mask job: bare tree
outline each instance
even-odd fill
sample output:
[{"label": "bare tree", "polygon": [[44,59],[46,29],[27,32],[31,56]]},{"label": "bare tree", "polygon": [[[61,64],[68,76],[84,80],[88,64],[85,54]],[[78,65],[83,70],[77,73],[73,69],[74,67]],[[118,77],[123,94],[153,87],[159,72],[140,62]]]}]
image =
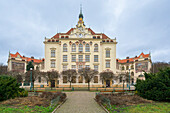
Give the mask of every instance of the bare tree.
[{"label": "bare tree", "polygon": [[152,73],[156,73],[159,72],[160,69],[163,69],[167,67],[170,67],[170,61],[169,63],[165,62],[155,62],[153,63],[152,64],[151,71]]},{"label": "bare tree", "polygon": [[101,72],[100,75],[100,79],[105,81],[108,80],[115,78],[115,76],[113,72]]},{"label": "bare tree", "polygon": [[[46,80],[51,82],[52,83],[53,80],[59,78],[60,76],[58,72],[59,71],[49,71],[47,72],[43,72],[43,76]],[[51,84],[51,89],[52,89],[52,85]]]},{"label": "bare tree", "polygon": [[68,80],[66,80],[70,83],[70,87],[71,89],[71,84],[73,81],[73,77],[77,75],[77,74],[76,70],[68,69],[69,70],[62,71],[61,74],[67,76]]},{"label": "bare tree", "polygon": [[7,66],[2,64],[1,62],[0,64],[0,75],[7,74]]},{"label": "bare tree", "polygon": [[[43,77],[43,76],[42,72],[41,72],[37,70],[32,70],[32,77],[33,89],[34,91],[34,83],[39,77]],[[25,75],[26,73],[25,77],[25,81],[28,83],[32,82],[30,80],[31,69],[30,71],[26,72]]]},{"label": "bare tree", "polygon": [[16,78],[17,82],[18,83],[22,83],[25,77],[25,74],[23,73],[21,73],[17,71],[10,71],[6,74],[15,78]]},{"label": "bare tree", "polygon": [[85,79],[88,83],[88,90],[90,90],[90,84],[91,80],[95,77],[94,76],[98,74],[98,71],[88,68],[83,68],[79,70],[79,74],[85,78]]}]

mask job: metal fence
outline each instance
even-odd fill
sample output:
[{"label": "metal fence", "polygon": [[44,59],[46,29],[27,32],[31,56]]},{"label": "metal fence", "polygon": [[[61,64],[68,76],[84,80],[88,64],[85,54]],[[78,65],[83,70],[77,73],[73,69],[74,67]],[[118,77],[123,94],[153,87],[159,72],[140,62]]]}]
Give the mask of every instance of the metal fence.
[{"label": "metal fence", "polygon": [[59,96],[56,98],[51,100],[50,109],[50,110],[56,107],[60,100],[60,96]]}]

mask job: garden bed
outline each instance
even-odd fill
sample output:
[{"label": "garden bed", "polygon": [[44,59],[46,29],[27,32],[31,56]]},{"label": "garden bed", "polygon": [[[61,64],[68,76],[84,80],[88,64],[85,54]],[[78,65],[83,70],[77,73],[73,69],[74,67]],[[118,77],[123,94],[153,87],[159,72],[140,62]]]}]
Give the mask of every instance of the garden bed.
[{"label": "garden bed", "polygon": [[[66,99],[66,94],[64,93],[59,92],[55,93],[49,92],[44,92],[39,96],[35,96],[25,97],[21,97],[13,99],[11,99],[4,101],[0,103],[0,109],[3,113],[5,110],[5,113],[7,108],[8,110],[9,108],[14,110],[14,111],[18,109],[18,110],[21,109],[26,109],[30,108],[32,113],[34,111],[38,112],[42,112],[44,110],[45,110],[44,112],[49,112],[53,111],[54,108],[61,103]],[[51,101],[56,99],[57,97],[58,99],[57,105],[55,102],[56,105],[52,105],[55,107],[51,107]],[[37,111],[38,110],[39,110],[41,111]],[[6,109],[4,109],[5,107]]]},{"label": "garden bed", "polygon": [[143,99],[143,98],[136,95],[126,95],[122,93],[117,93],[119,94],[100,94],[96,95],[96,100],[98,103],[103,105],[108,111],[112,111],[113,113],[113,111],[117,112],[115,111],[119,112],[130,106],[135,105],[137,105],[147,103],[153,103],[153,101],[145,99]]}]

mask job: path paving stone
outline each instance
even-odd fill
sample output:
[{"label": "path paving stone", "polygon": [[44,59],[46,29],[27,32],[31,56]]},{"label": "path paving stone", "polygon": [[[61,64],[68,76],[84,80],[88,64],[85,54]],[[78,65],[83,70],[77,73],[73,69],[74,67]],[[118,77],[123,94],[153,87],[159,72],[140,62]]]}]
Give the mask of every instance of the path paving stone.
[{"label": "path paving stone", "polygon": [[79,91],[75,92],[66,92],[67,96],[67,99],[65,103],[58,109],[57,110],[55,113],[106,113],[102,108],[102,107],[98,105],[94,99],[95,95],[95,92]]}]

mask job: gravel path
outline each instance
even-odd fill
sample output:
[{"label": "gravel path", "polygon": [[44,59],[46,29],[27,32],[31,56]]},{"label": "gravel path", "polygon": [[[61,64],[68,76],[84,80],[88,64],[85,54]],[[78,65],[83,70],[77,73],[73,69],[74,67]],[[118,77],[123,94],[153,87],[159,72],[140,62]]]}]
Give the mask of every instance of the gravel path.
[{"label": "gravel path", "polygon": [[66,92],[67,96],[67,99],[65,103],[58,109],[57,110],[55,113],[106,113],[98,104],[94,99],[95,95],[95,92],[94,92],[79,91],[75,92]]}]

